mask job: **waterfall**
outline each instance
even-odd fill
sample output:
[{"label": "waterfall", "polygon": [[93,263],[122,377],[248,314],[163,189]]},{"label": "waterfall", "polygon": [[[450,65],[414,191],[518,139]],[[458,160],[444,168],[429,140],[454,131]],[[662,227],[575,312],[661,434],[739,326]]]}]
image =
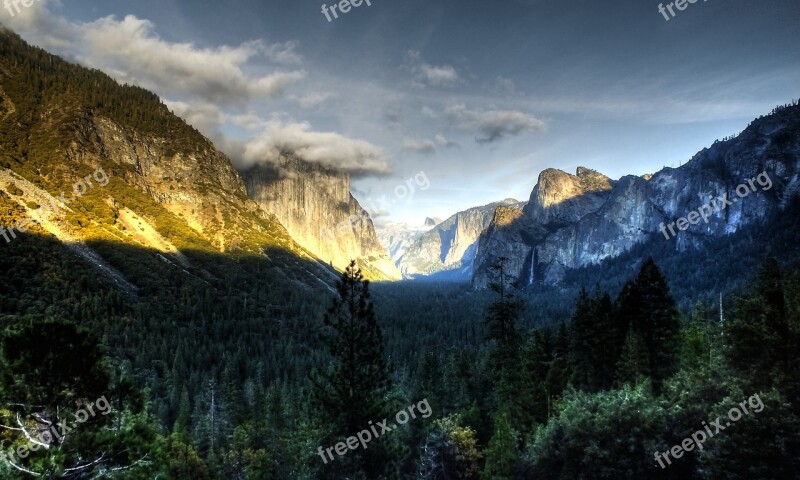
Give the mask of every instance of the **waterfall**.
[{"label": "waterfall", "polygon": [[529,275],[529,284],[527,285],[531,285],[534,283],[535,273],[535,260],[536,262],[535,253],[535,247],[531,252],[530,270]]}]

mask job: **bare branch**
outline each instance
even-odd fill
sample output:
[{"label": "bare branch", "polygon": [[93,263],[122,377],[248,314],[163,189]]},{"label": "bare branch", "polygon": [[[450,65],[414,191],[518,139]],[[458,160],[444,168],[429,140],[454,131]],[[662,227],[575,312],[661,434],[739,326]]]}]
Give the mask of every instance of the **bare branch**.
[{"label": "bare branch", "polygon": [[[64,469],[64,474],[67,474],[69,472],[74,472],[79,470],[83,470],[90,467],[102,462],[105,456],[105,451],[100,457],[89,463],[75,467],[69,468]],[[66,477],[66,475],[62,475],[61,478]]]},{"label": "bare branch", "polygon": [[42,442],[36,439],[28,433],[23,424],[20,417],[19,413],[17,413],[16,420],[21,430],[30,443],[44,447],[45,449],[49,449],[50,445]]},{"label": "bare branch", "polygon": [[37,422],[51,426],[52,422],[43,417],[37,413],[33,413],[32,415],[36,420]]},{"label": "bare branch", "polygon": [[92,478],[92,480],[99,478],[105,478],[106,475],[112,475],[118,472],[129,470],[142,463],[151,463],[145,461],[149,454],[145,454],[144,456],[130,465],[111,468],[110,469],[97,472]]},{"label": "bare branch", "polygon": [[22,472],[38,477],[42,477],[42,474],[40,474],[24,468],[20,466],[15,464],[11,459],[5,458],[5,461],[14,468]]},{"label": "bare branch", "polygon": [[10,430],[23,432],[23,434],[29,442],[43,447],[49,450],[50,445],[41,442],[35,439],[25,428],[22,422],[19,414],[17,413],[16,417],[16,421],[19,427],[13,427],[5,425],[0,424],[0,427]]}]

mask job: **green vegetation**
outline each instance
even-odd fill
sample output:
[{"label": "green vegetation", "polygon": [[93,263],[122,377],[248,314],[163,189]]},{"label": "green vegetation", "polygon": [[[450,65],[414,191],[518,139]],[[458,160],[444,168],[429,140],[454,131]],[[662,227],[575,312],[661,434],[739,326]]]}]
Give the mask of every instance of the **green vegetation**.
[{"label": "green vegetation", "polygon": [[[369,285],[353,260],[347,268],[337,286],[337,294],[324,317],[324,328],[321,339],[332,360],[331,365],[322,371],[315,371],[311,377],[313,402],[317,412],[319,422],[329,434],[324,437],[323,443],[328,446],[354,436],[386,413],[387,407],[386,395],[391,385],[389,373],[384,354],[384,339],[376,319],[369,291]],[[379,476],[388,458],[385,451],[379,443],[358,451],[331,460],[331,466],[319,468],[317,478],[356,478],[362,472],[369,478]]]},{"label": "green vegetation", "polygon": [[[661,241],[639,245],[614,261],[569,273],[564,287],[537,286],[525,291],[512,290],[503,272],[491,292],[476,292],[463,285],[426,283],[368,284],[351,268],[333,289],[331,272],[295,255],[277,225],[259,218],[225,253],[133,185],[136,166],[109,162],[102,166],[111,179],[101,194],[96,188],[74,202],[68,219],[95,252],[139,289],[127,296],[67,248],[35,226],[10,244],[0,240],[0,443],[5,450],[27,444],[25,433],[105,394],[113,412],[81,425],[70,437],[13,465],[0,461],[0,478],[38,478],[207,479],[310,479],[315,478],[432,479],[797,478],[800,473],[800,355],[800,283],[798,279],[797,200],[782,213],[724,239],[679,254]],[[211,148],[205,139],[169,112],[156,96],[138,88],[119,86],[102,73],[71,66],[0,31],[4,105],[8,113],[0,123],[0,163],[54,193],[71,188],[74,177],[92,172],[87,164],[72,172],[61,160],[83,147],[85,119],[102,115],[141,133],[170,139],[166,156]],[[759,392],[766,410],[748,417],[664,470],[654,465],[653,453],[670,448],[742,399]],[[324,464],[316,450],[426,398],[434,416],[416,419],[336,462]],[[126,242],[114,227],[124,206],[136,212],[186,255],[189,266]],[[12,225],[25,214],[11,192],[0,196],[0,225]],[[716,311],[719,291],[725,294],[722,322]],[[216,222],[235,223],[233,206]],[[763,261],[765,246],[771,246],[778,257]]]}]

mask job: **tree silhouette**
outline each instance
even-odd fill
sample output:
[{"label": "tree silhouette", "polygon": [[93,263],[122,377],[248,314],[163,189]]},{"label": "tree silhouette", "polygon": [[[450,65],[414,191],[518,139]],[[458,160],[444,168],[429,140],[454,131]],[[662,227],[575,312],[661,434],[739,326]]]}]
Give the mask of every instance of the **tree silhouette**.
[{"label": "tree silhouette", "polygon": [[[369,292],[369,282],[364,279],[355,261],[351,261],[337,284],[337,294],[324,317],[324,325],[321,338],[331,357],[331,362],[327,368],[312,373],[313,399],[320,408],[322,420],[331,432],[325,440],[340,439],[349,437],[368,427],[368,422],[381,420],[385,416],[386,395],[390,386],[390,379],[386,360],[384,356],[384,341],[381,329],[377,322]],[[368,450],[352,451],[342,459],[349,474],[362,468],[368,472],[380,468],[380,461],[374,453],[380,450],[378,446],[371,445]]]}]

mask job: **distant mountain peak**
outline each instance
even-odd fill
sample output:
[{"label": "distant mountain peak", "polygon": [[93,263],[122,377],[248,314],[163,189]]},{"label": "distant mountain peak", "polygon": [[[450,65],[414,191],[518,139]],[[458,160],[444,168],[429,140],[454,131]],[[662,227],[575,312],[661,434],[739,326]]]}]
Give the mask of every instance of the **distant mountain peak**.
[{"label": "distant mountain peak", "polygon": [[[615,258],[646,242],[672,241],[679,252],[704,245],[708,240],[736,233],[746,226],[761,221],[768,213],[784,209],[800,189],[800,105],[792,103],[755,120],[739,135],[716,141],[709,147],[701,149],[690,161],[677,168],[666,167],[656,173],[639,176],[627,175],[614,182],[604,175],[586,167],[577,167],[575,176],[553,168],[542,170],[523,215],[514,217],[514,212],[498,209],[492,224],[481,237],[474,263],[473,285],[481,289],[497,279],[492,267],[501,256],[507,258],[506,271],[521,285],[533,285],[536,281],[554,284],[560,283],[567,271]],[[660,229],[703,207],[709,198],[739,196],[739,184],[753,181],[761,173],[771,178],[769,188],[759,183],[761,191],[755,191],[744,200],[734,199],[730,206],[716,209],[708,221],[689,224],[672,239],[663,239]]]},{"label": "distant mountain peak", "polygon": [[345,172],[335,170],[319,164],[306,161],[293,154],[283,154],[278,164],[263,164],[252,167],[241,173],[248,193],[265,212],[274,215],[288,231],[292,238],[323,261],[343,271],[352,259],[358,259],[360,266],[369,268],[365,273],[368,278],[380,280],[397,280],[402,277],[376,234],[372,219],[350,192],[350,176]]},{"label": "distant mountain peak", "polygon": [[570,200],[587,194],[611,190],[613,183],[609,178],[593,170],[583,167],[578,167],[576,175],[571,175],[559,169],[549,168],[541,172],[530,202],[532,208],[536,206],[543,209],[562,204]]}]

